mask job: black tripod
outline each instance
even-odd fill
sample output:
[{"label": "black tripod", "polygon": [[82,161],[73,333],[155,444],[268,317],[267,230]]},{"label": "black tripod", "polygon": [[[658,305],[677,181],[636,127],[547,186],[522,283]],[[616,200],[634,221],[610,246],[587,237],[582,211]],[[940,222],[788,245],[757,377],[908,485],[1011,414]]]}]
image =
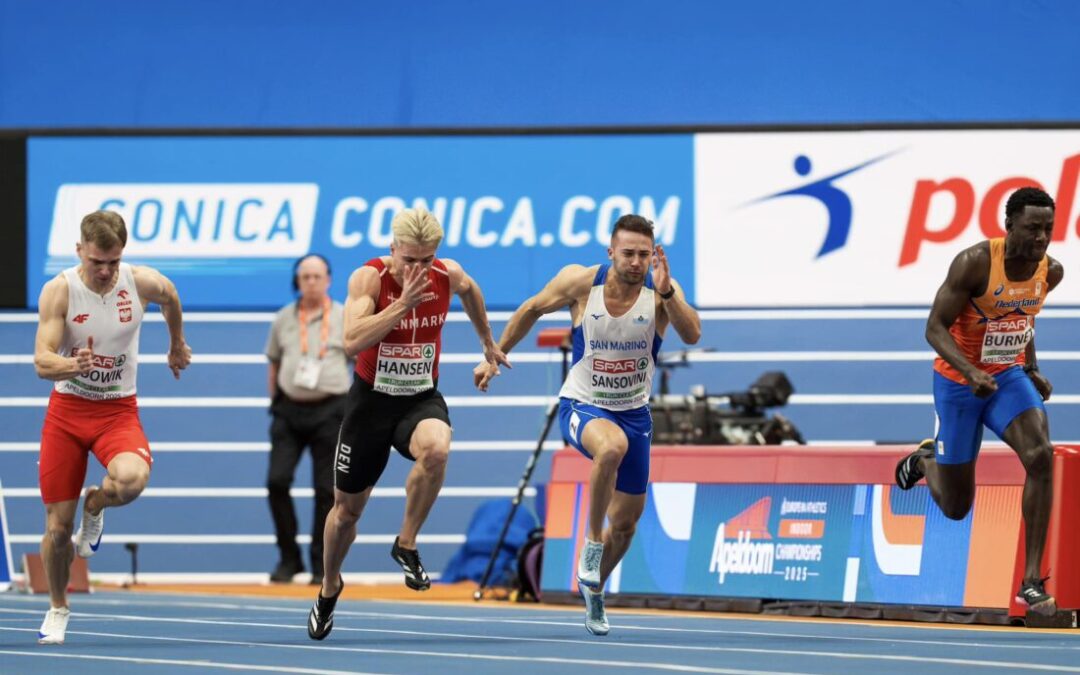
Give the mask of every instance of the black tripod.
[{"label": "black tripod", "polygon": [[[559,409],[559,403],[557,399],[551,405],[547,413],[546,420],[535,448],[528,460],[517,487],[517,491],[512,501],[512,505],[501,530],[477,589],[472,596],[477,602],[482,598],[499,553],[515,514],[522,500],[525,491]],[[569,333],[569,329],[544,329],[538,338],[538,345],[543,346],[558,346],[562,356],[561,378],[560,383],[566,380],[570,347],[567,340]]]}]

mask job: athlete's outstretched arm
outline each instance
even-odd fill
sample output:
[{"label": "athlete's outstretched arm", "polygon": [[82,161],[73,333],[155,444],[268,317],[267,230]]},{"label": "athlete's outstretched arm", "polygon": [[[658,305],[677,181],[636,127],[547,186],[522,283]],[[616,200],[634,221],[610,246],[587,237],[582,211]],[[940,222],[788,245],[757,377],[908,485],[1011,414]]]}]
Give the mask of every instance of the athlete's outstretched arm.
[{"label": "athlete's outstretched arm", "polygon": [[976,395],[984,398],[996,390],[997,385],[993,377],[978,368],[965,357],[949,331],[952,325],[971,298],[983,292],[989,279],[988,274],[990,259],[988,245],[984,242],[964,250],[954,258],[944,282],[935,296],[927,322],[925,337],[938,354],[967,379]]},{"label": "athlete's outstretched arm", "polygon": [[[577,297],[588,289],[594,276],[594,271],[581,265],[573,264],[565,267],[537,294],[526,300],[513,314],[505,327],[499,342],[499,347],[504,354],[508,354],[512,348],[526,336],[541,316],[569,306]],[[490,380],[499,373],[485,362],[474,368],[474,383],[482,391],[486,391]]]},{"label": "athlete's outstretched arm", "polygon": [[430,285],[427,268],[420,265],[406,266],[403,275],[401,296],[377,313],[376,306],[381,287],[380,273],[372,267],[363,266],[355,270],[349,279],[348,296],[344,308],[344,346],[347,357],[352,360],[362,351],[378,343],[391,332],[398,322],[422,302],[423,294]]},{"label": "athlete's outstretched arm", "polygon": [[504,365],[509,368],[513,368],[506,356],[495,342],[492,335],[482,292],[475,280],[470,277],[457,262],[449,259],[442,259],[449,276],[451,290],[461,298],[463,308],[480,340],[484,356],[485,362],[492,366],[498,375],[498,365]]},{"label": "athlete's outstretched arm", "polygon": [[34,364],[37,375],[46,380],[57,381],[69,379],[89,370],[92,365],[92,348],[79,349],[75,357],[67,357],[56,353],[62,340],[68,306],[68,289],[66,280],[59,275],[45,284],[39,297],[39,320],[35,342]]},{"label": "athlete's outstretched arm", "polygon": [[170,336],[170,346],[166,362],[177,380],[180,376],[180,371],[184,370],[191,362],[191,349],[185,340],[183,329],[182,308],[177,290],[172,281],[153,268],[144,266],[134,266],[132,270],[136,285],[136,289],[140,298],[160,305]]}]

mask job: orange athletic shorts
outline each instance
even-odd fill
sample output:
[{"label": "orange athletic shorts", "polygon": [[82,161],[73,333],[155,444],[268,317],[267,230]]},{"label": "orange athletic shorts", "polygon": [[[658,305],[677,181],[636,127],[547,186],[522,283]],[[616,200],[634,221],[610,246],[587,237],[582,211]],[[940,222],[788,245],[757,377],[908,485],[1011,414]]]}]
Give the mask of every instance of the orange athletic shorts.
[{"label": "orange athletic shorts", "polygon": [[39,460],[39,484],[43,502],[47,504],[78,499],[86,475],[89,451],[93,453],[105,468],[112,459],[122,452],[136,452],[152,468],[152,460],[149,445],[139,419],[135,396],[109,400],[89,400],[78,396],[52,391],[43,426]]}]

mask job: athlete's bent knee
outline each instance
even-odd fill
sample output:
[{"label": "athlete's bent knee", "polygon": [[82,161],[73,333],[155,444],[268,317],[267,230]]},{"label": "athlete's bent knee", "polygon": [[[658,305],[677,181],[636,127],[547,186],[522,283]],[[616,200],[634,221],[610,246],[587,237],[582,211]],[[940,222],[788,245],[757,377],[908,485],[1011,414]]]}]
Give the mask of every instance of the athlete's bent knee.
[{"label": "athlete's bent knee", "polygon": [[115,482],[124,489],[137,489],[140,493],[148,481],[150,471],[149,466],[140,461],[135,462],[128,462],[114,468],[110,471],[110,475]]},{"label": "athlete's bent knee", "polygon": [[1043,442],[1025,450],[1020,453],[1021,460],[1029,476],[1041,478],[1048,478],[1052,472],[1053,456],[1053,447],[1048,443]]},{"label": "athlete's bent knee", "polygon": [[349,527],[355,525],[360,518],[362,507],[352,505],[346,502],[338,500],[334,505],[330,514],[330,518],[337,523],[339,527]]},{"label": "athlete's bent knee", "polygon": [[73,524],[48,524],[46,531],[46,536],[53,548],[59,548],[71,543],[71,539],[73,532]]},{"label": "athlete's bent knee", "polygon": [[421,446],[420,453],[418,461],[426,472],[436,472],[444,470],[448,462],[449,452],[449,448],[441,443],[432,443]]},{"label": "athlete's bent knee", "polygon": [[972,501],[968,500],[967,502],[962,501],[941,505],[941,509],[944,515],[949,519],[957,521],[965,519],[972,507]]},{"label": "athlete's bent knee", "polygon": [[629,539],[633,537],[636,531],[636,520],[624,520],[610,521],[611,534],[614,538],[623,539]]},{"label": "athlete's bent knee", "polygon": [[613,469],[617,469],[628,452],[628,446],[625,437],[621,439],[613,440],[605,444],[595,453],[594,461],[605,468]]}]

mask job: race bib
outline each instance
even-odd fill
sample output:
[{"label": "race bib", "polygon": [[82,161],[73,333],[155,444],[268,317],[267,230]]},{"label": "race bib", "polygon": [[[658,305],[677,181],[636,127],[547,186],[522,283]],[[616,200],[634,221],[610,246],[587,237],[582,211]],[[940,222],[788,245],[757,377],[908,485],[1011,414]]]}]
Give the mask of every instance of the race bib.
[{"label": "race bib", "polygon": [[373,390],[391,395],[412,395],[434,388],[433,373],[436,352],[434,343],[393,344],[381,343],[378,350],[374,385]]},{"label": "race bib", "polygon": [[1013,364],[1023,352],[1034,337],[1034,328],[1029,321],[1029,317],[1016,317],[1007,319],[988,321],[982,347],[981,362],[985,364]]},{"label": "race bib", "polygon": [[650,361],[647,357],[625,358],[604,358],[594,355],[592,359],[591,387],[592,403],[602,407],[621,406],[619,407],[642,405],[647,403],[651,387]]},{"label": "race bib", "polygon": [[305,357],[300,360],[295,372],[293,383],[298,387],[313,390],[317,387],[322,365],[321,361],[313,358]]}]

